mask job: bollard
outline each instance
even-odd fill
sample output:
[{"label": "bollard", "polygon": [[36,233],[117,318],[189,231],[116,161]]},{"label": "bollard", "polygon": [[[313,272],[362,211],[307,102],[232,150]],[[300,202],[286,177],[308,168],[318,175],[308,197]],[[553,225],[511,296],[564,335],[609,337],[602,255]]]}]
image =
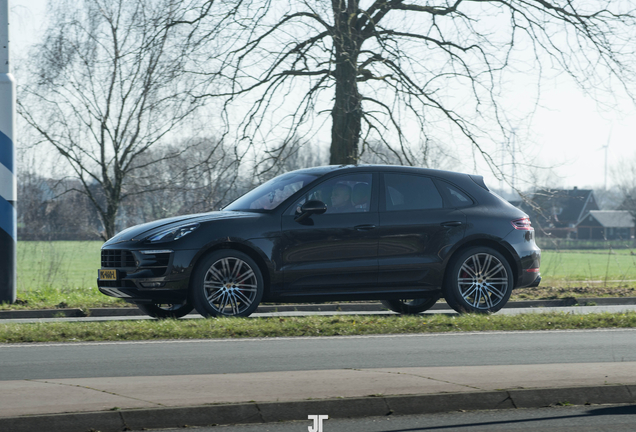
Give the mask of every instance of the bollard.
[{"label": "bollard", "polygon": [[13,303],[16,299],[16,261],[17,223],[16,208],[17,186],[15,172],[15,148],[14,144],[15,114],[15,82],[10,70],[9,41],[9,0],[0,0],[0,303],[6,302]]}]

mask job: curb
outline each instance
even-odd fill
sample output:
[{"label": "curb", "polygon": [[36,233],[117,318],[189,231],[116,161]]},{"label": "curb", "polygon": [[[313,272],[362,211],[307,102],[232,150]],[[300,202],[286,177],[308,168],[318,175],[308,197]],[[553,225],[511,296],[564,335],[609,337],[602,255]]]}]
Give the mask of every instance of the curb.
[{"label": "curb", "polygon": [[98,430],[102,432],[116,432],[128,430],[171,428],[181,428],[187,426],[203,426],[307,420],[307,415],[326,414],[331,418],[354,418],[376,416],[426,414],[456,411],[535,408],[559,405],[620,404],[636,402],[636,385],[607,385],[602,386],[506,390],[463,393],[452,393],[417,395],[378,396],[285,402],[246,403],[96,412],[73,413],[0,418],[0,430],[9,430],[13,432],[84,432],[88,430]]},{"label": "curb", "polygon": [[[64,317],[68,318],[79,317],[144,316],[146,315],[134,306],[127,308],[98,308],[87,310],[76,308],[46,309],[40,310],[12,310],[0,311],[0,320],[5,319],[30,319]],[[636,297],[602,298],[571,298],[544,300],[510,301],[505,305],[504,309],[514,308],[565,307],[580,305],[585,306],[596,305],[600,306],[615,305],[636,305]],[[382,311],[387,310],[378,302],[371,303],[352,303],[318,304],[276,305],[261,305],[257,308],[256,313],[307,311],[363,311]],[[430,310],[447,310],[452,311],[445,302],[438,302]]]}]

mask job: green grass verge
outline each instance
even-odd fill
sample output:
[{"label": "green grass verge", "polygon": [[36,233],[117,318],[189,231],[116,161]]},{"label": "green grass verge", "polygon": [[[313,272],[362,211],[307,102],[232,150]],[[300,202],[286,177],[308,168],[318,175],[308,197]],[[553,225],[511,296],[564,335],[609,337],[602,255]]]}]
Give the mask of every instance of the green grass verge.
[{"label": "green grass verge", "polygon": [[388,334],[482,331],[544,330],[567,329],[619,328],[636,328],[636,312],[615,314],[607,313],[580,315],[561,313],[527,314],[514,316],[500,315],[471,315],[453,316],[443,315],[395,316],[382,317],[374,316],[353,316],[262,318],[233,318],[211,319],[119,321],[103,322],[73,322],[18,324],[12,323],[0,324],[0,343],[53,342],[104,341],[233,338],[266,337],[322,336]]},{"label": "green grass verge", "polygon": [[594,250],[542,251],[541,271],[543,279],[541,285],[556,287],[587,286],[605,287],[636,287],[636,256],[634,251],[625,249],[621,250]]},{"label": "green grass verge", "polygon": [[96,285],[97,271],[100,265],[100,249],[103,243],[99,241],[61,241],[51,242],[29,241],[19,241],[17,251],[17,291],[18,303],[13,305],[0,305],[0,309],[41,309],[71,307],[85,309],[100,307],[121,307],[132,306],[122,300],[106,296],[99,292]]},{"label": "green grass verge", "polygon": [[[100,264],[100,250],[102,242],[96,241],[76,242],[70,241],[48,242],[30,242],[22,241],[18,243],[17,259],[17,287],[18,303],[13,305],[0,305],[0,309],[36,309],[70,307],[85,309],[104,307],[133,307],[124,301],[103,295],[97,290],[96,283],[97,270]],[[593,250],[543,251],[541,270],[543,279],[541,289],[514,290],[512,300],[575,297],[605,297],[636,296],[636,256],[632,250]]]}]

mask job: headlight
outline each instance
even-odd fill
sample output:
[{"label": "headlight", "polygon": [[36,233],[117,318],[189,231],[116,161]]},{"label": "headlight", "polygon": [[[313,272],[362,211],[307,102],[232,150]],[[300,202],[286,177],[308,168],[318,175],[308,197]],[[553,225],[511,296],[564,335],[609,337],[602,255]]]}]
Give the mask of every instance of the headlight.
[{"label": "headlight", "polygon": [[130,227],[123,230],[108,240],[107,239],[106,244],[119,243],[117,242],[129,240],[128,238],[125,238],[125,236],[128,232],[132,231],[134,227]]},{"label": "headlight", "polygon": [[151,236],[148,239],[151,243],[175,241],[189,234],[198,228],[201,225],[197,223],[198,224],[191,224],[165,230]]}]

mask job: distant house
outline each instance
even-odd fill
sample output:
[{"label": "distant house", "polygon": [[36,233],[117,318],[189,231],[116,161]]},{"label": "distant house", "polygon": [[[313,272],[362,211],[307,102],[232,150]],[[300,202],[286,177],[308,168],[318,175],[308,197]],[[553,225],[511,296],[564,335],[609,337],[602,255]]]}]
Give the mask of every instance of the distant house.
[{"label": "distant house", "polygon": [[624,240],[633,239],[635,234],[635,225],[634,220],[629,211],[621,210],[593,210],[588,212],[576,226],[578,239],[603,240]]},{"label": "distant house", "polygon": [[538,236],[548,235],[559,238],[577,238],[577,225],[589,212],[599,210],[592,190],[586,189],[575,189],[547,189],[539,190],[530,197],[529,202],[523,202],[519,207],[528,214]]}]

